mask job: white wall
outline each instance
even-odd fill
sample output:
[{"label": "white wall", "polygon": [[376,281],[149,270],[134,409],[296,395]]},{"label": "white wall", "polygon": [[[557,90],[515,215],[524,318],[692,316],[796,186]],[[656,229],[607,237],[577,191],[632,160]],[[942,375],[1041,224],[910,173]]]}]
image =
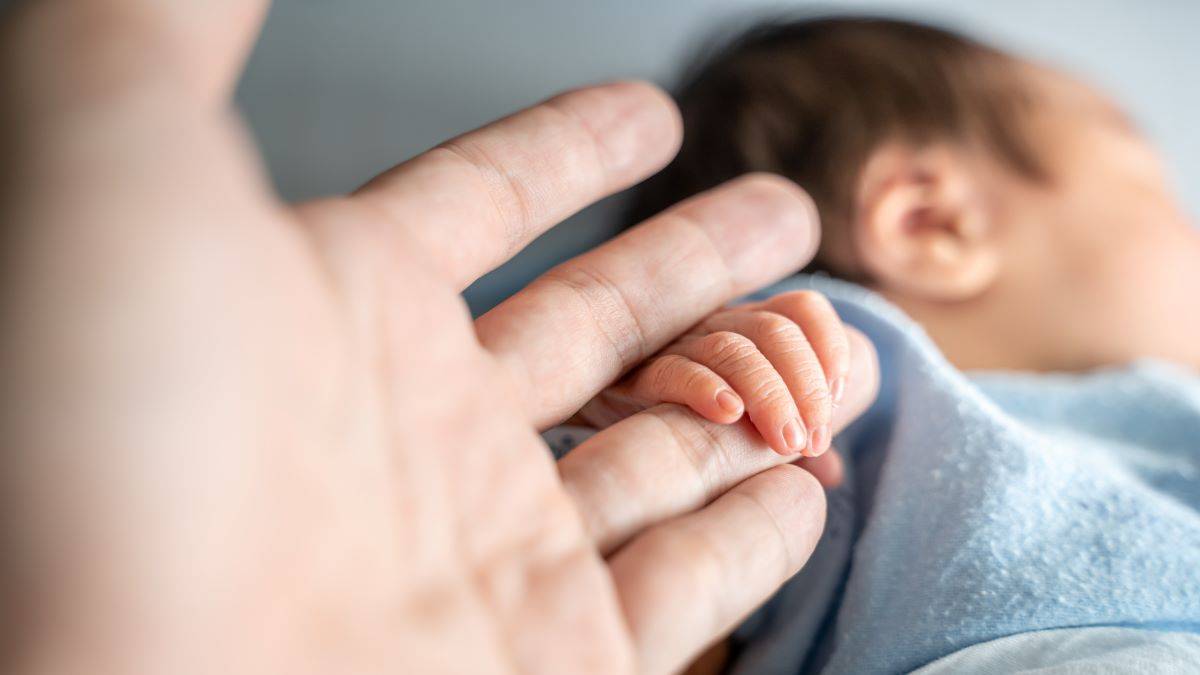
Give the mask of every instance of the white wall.
[{"label": "white wall", "polygon": [[[239,100],[258,138],[280,191],[293,200],[350,189],[375,173],[446,138],[567,87],[615,77],[645,77],[670,85],[680,60],[702,34],[751,14],[782,9],[874,10],[949,24],[1003,46],[1075,69],[1115,95],[1163,148],[1175,170],[1180,190],[1193,213],[1200,213],[1200,131],[1194,123],[1200,103],[1196,72],[1200,67],[1200,2],[1194,0],[950,1],[852,3],[762,2],[751,0],[278,0],[239,93]],[[475,309],[490,307],[550,264],[609,236],[613,206],[609,201],[551,232],[515,261],[477,284],[466,294]]]}]

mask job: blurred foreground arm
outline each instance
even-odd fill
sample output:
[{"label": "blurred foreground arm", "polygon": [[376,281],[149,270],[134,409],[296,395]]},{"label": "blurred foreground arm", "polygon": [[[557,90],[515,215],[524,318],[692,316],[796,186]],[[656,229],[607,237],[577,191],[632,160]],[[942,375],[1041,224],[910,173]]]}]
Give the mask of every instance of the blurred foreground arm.
[{"label": "blurred foreground arm", "polygon": [[[573,91],[441,146],[390,171],[354,194],[289,208],[273,196],[227,99],[265,8],[247,0],[38,0],[8,12],[0,45],[3,175],[2,458],[5,672],[303,673],[308,672],[669,672],[726,631],[804,563],[822,528],[824,500],[816,481],[775,453],[746,425],[714,429],[678,407],[664,406],[635,415],[588,441],[586,472],[555,466],[536,432],[576,411],[597,392],[723,303],[801,266],[816,247],[817,226],[804,193],[780,179],[753,176],[721,186],[552,271],[474,323],[458,293],[564,216],[651,173],[671,157],[681,135],[676,111],[659,91],[638,83],[617,84]],[[850,394],[870,395],[870,374],[851,379]]]}]

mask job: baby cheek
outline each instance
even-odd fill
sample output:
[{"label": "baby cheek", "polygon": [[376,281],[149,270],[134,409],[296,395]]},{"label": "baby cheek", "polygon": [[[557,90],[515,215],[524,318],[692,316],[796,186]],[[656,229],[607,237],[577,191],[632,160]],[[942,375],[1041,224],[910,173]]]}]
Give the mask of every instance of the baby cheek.
[{"label": "baby cheek", "polygon": [[1196,312],[1187,310],[1200,304],[1200,286],[1193,271],[1200,253],[1200,232],[1165,214],[1144,213],[1140,219],[1131,218],[1097,247],[1088,277],[1091,287],[1089,296],[1078,301],[1090,305],[1092,340],[1103,335],[1112,361],[1165,354],[1162,347],[1176,336],[1192,333],[1183,324]]}]

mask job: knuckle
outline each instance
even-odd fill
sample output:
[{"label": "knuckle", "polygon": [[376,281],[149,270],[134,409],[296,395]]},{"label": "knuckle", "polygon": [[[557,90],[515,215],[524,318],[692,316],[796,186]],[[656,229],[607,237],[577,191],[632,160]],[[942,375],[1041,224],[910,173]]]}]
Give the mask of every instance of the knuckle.
[{"label": "knuckle", "polygon": [[715,377],[708,369],[694,362],[689,361],[686,372],[681,379],[681,383],[687,392],[695,392],[700,390],[710,384],[716,384]]},{"label": "knuckle", "polygon": [[470,141],[469,136],[445,142],[431,152],[443,154],[449,161],[456,161],[469,170],[478,180],[482,188],[490,197],[496,218],[511,237],[510,246],[519,238],[518,234],[522,224],[531,221],[536,211],[536,199],[520,181],[516,180],[489,148],[481,144]]},{"label": "knuckle", "polygon": [[599,131],[591,126],[573,103],[574,98],[568,93],[547,100],[544,107],[558,117],[557,129],[561,132],[558,146],[560,159],[566,166],[576,169],[575,171],[563,171],[564,175],[578,175],[590,184],[598,186],[603,185],[611,168],[605,142]]},{"label": "knuckle", "polygon": [[807,335],[815,330],[822,358],[831,361],[830,367],[836,371],[849,358],[850,352],[847,330],[830,301],[821,293],[810,290],[801,290],[788,293],[777,297],[778,305],[774,305],[778,310],[791,316],[804,317],[805,327],[801,330]]},{"label": "knuckle", "polygon": [[793,398],[787,386],[778,377],[764,377],[752,393],[751,397],[759,406],[787,412],[793,405]]},{"label": "knuckle", "polygon": [[719,331],[704,338],[700,347],[701,353],[706,362],[718,368],[730,367],[751,357],[757,352],[757,347],[750,339],[740,334],[729,331]]},{"label": "knuckle", "polygon": [[806,384],[803,389],[795,398],[796,405],[803,410],[809,422],[820,423],[827,421],[832,415],[832,403],[828,392],[822,380],[821,384],[812,386]]},{"label": "knuckle", "polygon": [[801,388],[801,397],[807,400],[818,400],[829,395],[828,388],[825,376],[821,367],[814,359],[807,362],[802,366],[798,374],[798,378]]},{"label": "knuckle", "polygon": [[773,312],[753,312],[752,319],[753,333],[760,339],[773,342],[790,342],[802,337],[802,333],[794,321],[780,314]]},{"label": "knuckle", "polygon": [[673,406],[660,406],[643,413],[651,416],[662,425],[674,449],[682,459],[692,479],[696,494],[704,495],[706,501],[711,497],[722,476],[731,472],[728,450],[704,423],[684,408]]},{"label": "knuckle", "polygon": [[651,379],[649,383],[652,390],[659,392],[673,389],[675,384],[685,380],[688,376],[689,367],[693,363],[690,359],[677,355],[666,355],[655,360],[650,370]]},{"label": "knuckle", "polygon": [[660,392],[669,384],[673,368],[671,364],[673,358],[669,356],[656,359],[642,371],[642,375],[639,379],[639,383],[644,388],[652,392]]},{"label": "knuckle", "polygon": [[610,345],[622,368],[629,368],[645,359],[650,352],[647,333],[640,320],[638,309],[622,287],[600,269],[577,262],[567,263],[544,274],[536,283],[559,285],[582,304],[583,310],[594,322]]}]

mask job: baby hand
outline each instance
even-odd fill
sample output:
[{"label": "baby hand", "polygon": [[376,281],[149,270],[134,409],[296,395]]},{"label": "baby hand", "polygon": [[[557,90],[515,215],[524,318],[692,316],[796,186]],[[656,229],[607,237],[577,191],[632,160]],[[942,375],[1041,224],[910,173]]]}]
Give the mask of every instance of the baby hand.
[{"label": "baby hand", "polygon": [[850,367],[847,331],[826,297],[813,291],[798,291],[781,294],[768,300],[734,307],[715,313],[604,392],[581,412],[587,421],[603,426],[657,403],[683,404],[714,423],[734,423],[746,413],[765,441],[780,454],[818,456],[830,448],[833,407],[841,401]]}]

